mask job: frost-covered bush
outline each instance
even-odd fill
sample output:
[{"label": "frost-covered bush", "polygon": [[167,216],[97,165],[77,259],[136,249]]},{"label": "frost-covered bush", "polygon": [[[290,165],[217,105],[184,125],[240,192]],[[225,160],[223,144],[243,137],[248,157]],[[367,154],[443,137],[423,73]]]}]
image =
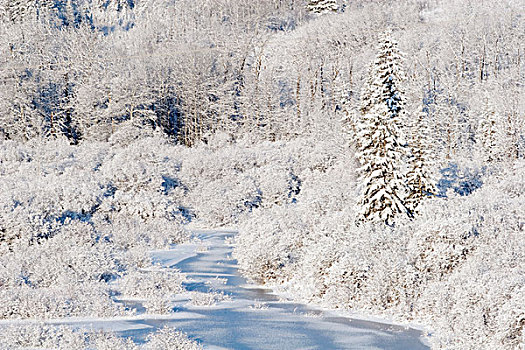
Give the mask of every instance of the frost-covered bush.
[{"label": "frost-covered bush", "polygon": [[[144,135],[122,145],[106,143],[87,143],[74,146],[62,139],[22,144],[6,141],[0,142],[0,278],[0,318],[53,318],[77,316],[108,317],[130,313],[112,297],[118,290],[119,280],[139,279],[142,275],[140,270],[152,267],[149,250],[165,248],[188,239],[190,234],[182,225],[187,220],[181,212],[185,192],[177,181],[180,161],[176,147],[167,148],[167,143],[162,138]],[[162,290],[166,295],[181,290],[180,277],[164,281],[170,288]],[[143,286],[156,277],[143,278]],[[139,292],[148,293],[147,288],[138,288]]]},{"label": "frost-covered bush", "polygon": [[197,350],[203,348],[196,342],[191,340],[184,334],[166,326],[150,334],[144,344],[140,344],[135,343],[129,338],[122,338],[111,332],[97,331],[82,329],[75,329],[64,326],[53,326],[42,324],[35,324],[33,325],[28,325],[4,327],[1,330],[3,335],[0,339],[0,349],[5,350],[18,349],[49,349],[64,350],[77,349],[100,350],[157,350],[161,349],[172,350],[178,349],[183,350]]},{"label": "frost-covered bush", "polygon": [[220,143],[220,149],[214,142],[210,145],[195,147],[191,153],[181,153],[182,160],[179,178],[188,190],[187,203],[193,209],[198,220],[209,225],[216,226],[228,225],[243,222],[245,217],[257,208],[267,208],[273,205],[293,202],[301,190],[303,178],[311,173],[319,173],[327,170],[334,162],[338,149],[331,142],[308,139],[299,139],[289,142],[265,142],[253,144],[243,140],[233,143]]},{"label": "frost-covered bush", "polygon": [[[256,211],[252,216],[241,228],[250,234],[239,235],[237,242],[239,249],[243,249],[241,253],[235,255],[244,273],[256,280],[260,282],[271,281],[285,281],[290,274],[290,265],[296,263],[300,252],[306,230],[301,223],[297,215],[292,212],[290,216],[280,217],[278,212],[284,209],[277,207],[262,211]],[[271,216],[273,220],[267,220]]]},{"label": "frost-covered bush", "polygon": [[[301,192],[303,183],[328,170],[334,162],[337,148],[326,142],[304,139],[288,142],[254,144],[246,141],[198,146],[191,150],[171,144],[155,133],[138,134],[132,125],[122,125],[108,143],[89,142],[74,146],[61,139],[23,144],[7,141],[0,143],[0,196],[1,200],[0,243],[0,292],[7,296],[2,315],[8,318],[41,318],[74,316],[101,316],[105,304],[105,316],[126,312],[112,296],[142,299],[148,312],[162,313],[171,311],[170,296],[182,291],[183,277],[175,273],[152,271],[149,250],[165,248],[187,240],[191,234],[182,226],[192,220],[215,226],[234,224],[263,208],[293,203]],[[291,257],[281,256],[276,260],[269,256],[267,264],[275,264],[274,278]],[[197,304],[216,303],[216,296],[195,296]],[[82,296],[80,290],[93,286],[93,291]],[[294,217],[287,220],[287,228],[295,226]],[[64,307],[67,297],[71,299],[70,306]],[[299,239],[294,245],[304,244]],[[331,201],[326,195],[322,200]],[[60,296],[60,289],[67,291]]]},{"label": "frost-covered bush", "polygon": [[182,284],[185,280],[185,276],[179,272],[173,269],[148,269],[144,270],[134,271],[118,280],[118,289],[124,299],[129,297],[138,298],[144,301],[143,304],[149,314],[166,314],[173,311],[170,301],[170,297],[184,291]]},{"label": "frost-covered bush", "polygon": [[[177,177],[180,169],[180,160],[177,147],[170,146],[166,141],[155,137],[147,137],[138,140],[112,155],[98,168],[104,178],[108,179],[108,188],[102,201],[98,213],[102,218],[110,221],[118,220],[122,223],[129,222],[134,225],[138,223],[154,224],[164,220],[161,226],[166,225],[169,220],[172,224],[171,229],[176,232],[181,230],[174,227],[188,220],[184,215],[184,196],[187,190]],[[145,235],[149,230],[144,230]]]},{"label": "frost-covered bush", "polygon": [[179,293],[183,291],[182,283],[185,281],[185,276],[173,269],[159,269],[153,270],[144,270],[138,273],[124,276],[119,280],[119,284],[122,294],[125,296],[135,297],[154,298],[158,297],[162,295]]},{"label": "frost-covered bush", "polygon": [[39,348],[61,348],[80,349],[86,347],[87,339],[86,334],[74,331],[73,329],[65,327],[52,327],[44,325],[30,325],[26,326],[13,326],[2,329],[2,337],[0,337],[0,349],[16,349]]},{"label": "frost-covered bush", "polygon": [[200,183],[195,191],[199,193],[191,196],[193,207],[197,208],[196,213],[197,217],[204,222],[213,225],[226,225],[236,223],[242,215],[257,207],[261,201],[259,190],[254,179],[248,176],[242,175],[233,175],[228,178],[221,178],[214,181]]},{"label": "frost-covered bush", "polygon": [[480,348],[481,343],[486,349],[495,348],[514,349],[524,345],[525,313],[523,306],[523,286],[525,282],[525,190],[523,186],[523,180],[525,173],[525,163],[519,161],[513,170],[508,171],[499,177],[489,179],[483,188],[465,199],[453,199],[448,210],[452,220],[456,220],[458,224],[447,229],[448,232],[457,234],[457,238],[449,244],[448,252],[451,263],[443,264],[443,258],[427,258],[427,270],[438,270],[421,294],[415,309],[427,319],[433,314],[432,323],[437,330],[436,347],[457,349],[464,348]]},{"label": "frost-covered bush", "polygon": [[[215,226],[235,224],[258,209],[294,202],[302,189],[302,181],[327,170],[335,158],[336,147],[306,139],[287,142],[254,144],[246,142],[201,145],[191,150],[171,144],[155,133],[139,134],[133,126],[123,124],[108,143],[89,142],[74,146],[62,139],[22,144],[7,141],[0,143],[0,251],[0,292],[6,295],[2,316],[9,318],[40,318],[74,316],[102,316],[100,305],[106,305],[106,315],[124,313],[111,295],[144,299],[149,312],[169,312],[169,295],[180,292],[182,276],[151,272],[150,250],[167,248],[172,244],[183,242],[191,235],[182,225],[193,220]],[[67,298],[58,295],[61,288],[71,300],[70,306],[64,307]],[[92,293],[81,294],[82,287],[95,286]],[[283,262],[269,259],[268,264],[275,263],[277,272]],[[287,225],[292,228],[294,221],[290,218]],[[8,301],[11,309],[16,303],[18,308],[7,310]]]},{"label": "frost-covered bush", "polygon": [[[237,238],[237,246],[235,252],[235,256],[239,261],[241,267],[248,276],[256,280],[263,281],[273,280],[286,281],[293,273],[304,253],[308,251],[312,244],[329,236],[328,240],[333,239],[331,225],[324,217],[328,214],[332,214],[342,210],[344,201],[348,200],[352,195],[351,187],[346,184],[353,182],[353,170],[348,168],[348,164],[342,161],[347,156],[341,156],[340,161],[330,168],[305,167],[296,173],[301,182],[297,192],[293,193],[294,201],[286,201],[279,205],[275,205],[267,209],[257,210],[250,217],[240,225],[240,234]],[[311,152],[303,152],[296,163],[301,163],[303,153],[307,158]],[[338,181],[331,181],[334,177]]]},{"label": "frost-covered bush", "polygon": [[78,285],[73,284],[59,287],[35,288],[28,286],[24,286],[0,289],[0,297],[2,301],[0,304],[0,318],[7,319],[23,319],[27,318],[34,319],[50,319],[81,316],[108,317],[131,314],[131,311],[126,309],[121,305],[115,303],[111,296],[110,290],[106,284],[92,282],[94,283],[78,283]]},{"label": "frost-covered bush", "polygon": [[143,304],[147,312],[147,313],[157,315],[165,315],[174,312],[174,310],[170,298],[166,296],[162,296],[146,300]]},{"label": "frost-covered bush", "polygon": [[[150,250],[155,249],[163,249],[168,247],[173,244],[184,242],[189,238],[190,232],[183,227],[180,222],[172,221],[164,218],[160,218],[144,222],[133,217],[124,217],[120,215],[109,221],[101,216],[95,215],[93,220],[101,230],[103,230],[112,243],[119,247],[127,250],[140,247],[148,247]],[[129,232],[133,232],[132,236]]]},{"label": "frost-covered bush", "polygon": [[370,225],[355,226],[354,181],[351,170],[345,174],[339,169],[351,168],[350,164],[340,159],[328,171],[302,175],[302,188],[295,204],[274,205],[268,209],[255,211],[249,219],[242,223],[234,254],[246,276],[285,290],[300,300],[322,304],[331,307],[350,308],[356,311],[392,316],[399,319],[414,319],[430,326],[434,335],[430,338],[435,348],[460,349],[517,349],[524,344],[525,315],[523,307],[525,252],[524,240],[525,224],[525,163],[517,162],[512,170],[485,178],[483,187],[466,196],[452,195],[448,198],[434,198],[422,204],[419,214],[413,221],[400,222],[393,228]]},{"label": "frost-covered bush", "polygon": [[222,301],[226,301],[232,299],[228,296],[221,292],[212,292],[206,293],[195,291],[191,291],[191,304],[195,306],[213,306]]},{"label": "frost-covered bush", "polygon": [[202,348],[198,343],[187,338],[185,334],[174,330],[166,326],[158,331],[149,335],[146,343],[143,348],[145,350],[170,349],[171,350],[198,350]]}]

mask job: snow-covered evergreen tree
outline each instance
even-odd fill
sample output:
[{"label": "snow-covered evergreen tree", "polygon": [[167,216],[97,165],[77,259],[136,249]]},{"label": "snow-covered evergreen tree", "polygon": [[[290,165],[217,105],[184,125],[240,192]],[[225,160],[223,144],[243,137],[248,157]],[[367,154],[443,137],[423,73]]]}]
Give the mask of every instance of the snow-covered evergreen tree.
[{"label": "snow-covered evergreen tree", "polygon": [[403,76],[401,68],[402,59],[396,42],[392,40],[389,31],[381,37],[376,58],[370,70],[369,80],[364,89],[361,99],[360,114],[357,125],[357,156],[361,165],[359,169],[361,181],[363,188],[359,203],[361,220],[380,222],[392,225],[397,215],[410,213],[405,204],[406,197],[409,192],[403,170],[404,166],[405,143],[400,136],[400,130],[405,112],[405,105],[402,91],[399,86]]},{"label": "snow-covered evergreen tree", "polygon": [[307,8],[310,13],[317,14],[322,14],[332,12],[337,12],[338,8],[336,0],[310,0],[308,3]]},{"label": "snow-covered evergreen tree", "polygon": [[410,158],[410,166],[407,175],[407,182],[410,189],[409,195],[406,199],[406,206],[410,211],[413,214],[418,206],[424,198],[428,197],[436,192],[435,186],[431,178],[430,166],[431,159],[430,150],[431,148],[428,121],[428,114],[421,112],[418,116],[417,121],[412,125],[411,130],[412,138],[410,144],[411,153]]}]

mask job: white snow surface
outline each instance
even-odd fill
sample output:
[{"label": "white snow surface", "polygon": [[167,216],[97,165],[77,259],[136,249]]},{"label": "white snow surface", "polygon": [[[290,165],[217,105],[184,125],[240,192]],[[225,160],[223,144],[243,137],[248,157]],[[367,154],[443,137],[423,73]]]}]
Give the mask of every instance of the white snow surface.
[{"label": "white snow surface", "polygon": [[[145,315],[139,301],[129,301],[140,312],[137,316],[114,319],[80,319],[50,322],[72,325],[76,327],[110,330],[125,337],[131,337],[139,343],[143,342],[148,334],[166,325],[186,333],[190,338],[198,341],[207,349],[427,349],[421,331],[411,328],[385,323],[349,318],[336,313],[292,302],[272,293],[272,289],[251,284],[240,275],[236,261],[231,258],[232,245],[227,244],[228,239],[237,233],[232,230],[221,230],[205,231],[201,230],[194,233],[201,243],[181,244],[168,251],[153,251],[152,255],[155,261],[163,266],[176,268],[189,276],[185,286],[189,292],[176,296],[173,300],[174,313],[169,315]],[[214,293],[223,294],[230,297],[211,306],[196,306],[191,300],[194,292]]]}]

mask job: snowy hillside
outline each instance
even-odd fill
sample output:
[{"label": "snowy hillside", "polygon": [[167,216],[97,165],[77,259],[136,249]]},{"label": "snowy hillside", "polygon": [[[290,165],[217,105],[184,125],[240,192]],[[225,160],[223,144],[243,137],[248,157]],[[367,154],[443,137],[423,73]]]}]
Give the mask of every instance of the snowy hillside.
[{"label": "snowy hillside", "polygon": [[522,349],[525,345],[525,24],[524,1],[412,0],[383,1],[289,0],[239,1],[235,0],[0,0],[0,349],[54,349],[343,348]]}]

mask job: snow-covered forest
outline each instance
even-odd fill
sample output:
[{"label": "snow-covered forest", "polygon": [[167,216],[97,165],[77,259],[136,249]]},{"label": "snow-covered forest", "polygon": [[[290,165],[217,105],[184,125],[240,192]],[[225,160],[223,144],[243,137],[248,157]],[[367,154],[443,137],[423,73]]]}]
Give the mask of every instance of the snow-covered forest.
[{"label": "snow-covered forest", "polygon": [[[156,263],[150,252],[194,241],[193,228],[238,228],[233,254],[245,277],[305,304],[423,325],[432,349],[523,349],[525,338],[525,1],[517,0],[0,0],[0,349],[37,348],[82,349],[199,349],[202,344],[173,328],[159,328],[139,344],[116,333],[47,324],[48,320],[79,318],[105,319],[132,316],[139,312],[122,300],[139,300],[146,314],[172,315],[174,295],[184,293],[188,275]],[[192,292],[194,300],[222,299],[228,296]]]}]

